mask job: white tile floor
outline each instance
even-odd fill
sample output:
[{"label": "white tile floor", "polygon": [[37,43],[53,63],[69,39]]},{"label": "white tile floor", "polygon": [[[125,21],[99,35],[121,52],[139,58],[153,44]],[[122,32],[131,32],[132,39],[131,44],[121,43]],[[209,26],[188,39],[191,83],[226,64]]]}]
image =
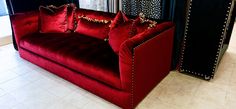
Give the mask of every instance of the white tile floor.
[{"label": "white tile floor", "polygon": [[[27,61],[20,58],[17,51],[14,50],[12,44],[0,47],[0,109],[118,109],[118,107],[72,84],[46,71]],[[214,79],[209,82],[179,73],[176,71],[172,71],[137,107],[139,109],[236,109],[236,36],[236,31],[234,31],[229,48],[223,58]]]}]

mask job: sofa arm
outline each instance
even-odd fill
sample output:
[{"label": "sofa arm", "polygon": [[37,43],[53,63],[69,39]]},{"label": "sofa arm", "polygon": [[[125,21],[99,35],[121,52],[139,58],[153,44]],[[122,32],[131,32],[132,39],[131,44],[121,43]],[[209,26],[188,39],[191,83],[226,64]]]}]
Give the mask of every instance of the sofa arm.
[{"label": "sofa arm", "polygon": [[[173,24],[169,22],[168,22],[157,25],[160,26],[152,30],[148,30],[129,39],[122,44],[119,55],[120,74],[122,86],[122,88],[126,91],[130,92],[132,97],[132,107],[136,106],[156,85],[158,83],[168,74],[170,69],[171,63],[172,50],[173,42],[174,28],[175,28]],[[152,34],[155,33],[154,35]]]},{"label": "sofa arm", "polygon": [[39,28],[38,30],[38,26],[39,12],[37,11],[33,11],[29,12],[21,13],[17,13],[14,15],[10,16],[10,18],[12,26],[13,33],[16,40],[17,45],[19,45],[19,41],[25,36],[29,34],[31,34],[37,32],[38,32]]}]

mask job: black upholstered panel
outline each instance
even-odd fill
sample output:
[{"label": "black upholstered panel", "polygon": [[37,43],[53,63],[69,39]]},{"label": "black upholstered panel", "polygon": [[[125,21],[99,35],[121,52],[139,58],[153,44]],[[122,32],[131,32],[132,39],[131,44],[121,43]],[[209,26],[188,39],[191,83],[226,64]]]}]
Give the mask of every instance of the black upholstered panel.
[{"label": "black upholstered panel", "polygon": [[230,13],[232,13],[232,11],[230,11],[232,4],[233,6],[232,0],[192,0],[190,3],[189,13],[186,26],[184,42],[180,68],[182,72],[184,72],[200,76],[206,78],[204,79],[209,79],[213,77],[214,73],[216,70],[220,59],[222,55],[227,47],[225,47],[223,43],[224,43],[226,37],[228,25],[230,24]]}]

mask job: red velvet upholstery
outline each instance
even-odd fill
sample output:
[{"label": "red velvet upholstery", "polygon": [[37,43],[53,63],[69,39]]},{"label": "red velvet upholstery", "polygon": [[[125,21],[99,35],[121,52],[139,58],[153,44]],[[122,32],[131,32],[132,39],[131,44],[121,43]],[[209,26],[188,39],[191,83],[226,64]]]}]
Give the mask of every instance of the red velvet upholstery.
[{"label": "red velvet upholstery", "polygon": [[127,92],[113,88],[101,83],[100,82],[93,79],[89,78],[86,76],[76,72],[61,65],[52,61],[48,60],[43,57],[39,56],[38,55],[28,51],[20,48],[19,51],[21,57],[53,73],[75,84],[97,95],[102,97],[107,100],[125,109],[131,109],[131,96],[129,92]]},{"label": "red velvet upholstery", "polygon": [[20,47],[42,56],[57,63],[59,63],[69,68],[88,76],[92,78],[100,81],[113,87],[120,89],[120,84],[118,63],[118,56],[114,54],[108,43],[97,39],[78,34],[60,34],[56,33],[52,34],[43,34],[37,33],[39,34],[35,34],[27,36],[23,39],[22,39],[20,43]]},{"label": "red velvet upholstery", "polygon": [[[135,71],[133,82],[133,98],[132,103],[134,106],[140,102],[162,79],[167,75],[170,70],[171,60],[173,41],[174,31],[174,27],[171,28],[162,32],[155,37],[150,40],[148,40],[145,42],[134,48],[134,54],[133,56],[134,60],[134,64],[133,64]],[[165,41],[169,41],[168,45]],[[144,63],[149,63],[147,64],[142,64]],[[145,86],[145,88],[142,87]],[[153,49],[148,49],[151,48]]]},{"label": "red velvet upholstery", "polygon": [[12,24],[12,26],[14,34],[16,41],[16,42],[19,46],[19,41],[25,36],[29,34],[31,34],[39,31],[39,30],[38,26],[39,27],[38,23],[39,19],[38,20],[39,16],[39,15],[38,11],[30,11],[32,12],[22,13],[17,13],[13,15],[10,17]]},{"label": "red velvet upholstery", "polygon": [[89,21],[87,19],[81,18],[77,20],[79,21],[78,22],[77,27],[75,31],[75,32],[85,35],[93,37],[100,39],[103,39],[108,38],[108,35],[110,28],[109,29],[110,22],[106,23],[99,22]]},{"label": "red velvet upholstery", "polygon": [[[109,45],[109,43],[96,38],[74,33],[39,33],[38,28],[38,12],[30,13],[18,14],[11,16],[14,34],[18,45],[20,56],[25,59],[44,68],[49,71],[62,77],[69,81],[125,109],[133,109],[150,91],[159,82],[169,73],[170,67],[171,54],[174,29],[174,25],[169,22],[158,24],[155,28],[149,29],[125,40],[120,46],[119,55],[115,54]],[[75,14],[82,14],[102,20],[112,20],[116,15],[108,13],[85,10],[78,9]]]},{"label": "red velvet upholstery", "polygon": [[130,49],[134,47],[134,46],[138,46],[136,45],[146,41],[147,40],[153,37],[157,34],[158,34],[171,27],[175,25],[171,22],[164,22],[159,24],[158,24],[153,28],[147,30],[143,32],[138,34],[134,37],[132,37],[132,39],[129,39],[132,41],[128,42],[130,41],[126,41],[131,44],[128,45],[130,45]]},{"label": "red velvet upholstery", "polygon": [[43,33],[63,33],[67,31],[68,26],[67,13],[67,9],[68,5],[63,5],[57,8],[55,8],[53,7],[54,8],[40,6],[39,11],[40,9],[40,32]]},{"label": "red velvet upholstery", "polygon": [[131,21],[128,21],[118,25],[118,26],[112,29],[109,34],[109,43],[111,47],[116,54],[119,54],[120,45],[126,40],[129,38],[130,38],[136,34],[136,29],[133,25],[134,22],[130,20]]},{"label": "red velvet upholstery", "polygon": [[[120,75],[122,84],[122,86],[124,90],[131,91],[132,95],[132,104],[131,102],[132,107],[139,103],[156,85],[158,83],[169,73],[165,73],[165,72],[169,72],[170,68],[170,66],[171,58],[167,57],[171,57],[173,42],[173,41],[174,28],[172,24],[171,28],[162,30],[162,32],[158,34],[154,35],[147,40],[146,41],[136,40],[134,39],[146,39],[147,36],[143,35],[137,35],[123,43],[120,51],[119,58]],[[172,42],[166,45],[166,40]],[[148,63],[149,64],[144,64],[144,63]]]},{"label": "red velvet upholstery", "polygon": [[77,9],[75,4],[71,3],[72,4],[68,4],[67,14],[68,22],[68,30],[70,31],[74,31],[76,26],[76,21],[75,23],[76,19],[76,11],[75,13],[76,9]]},{"label": "red velvet upholstery", "polygon": [[[81,33],[79,34],[84,34],[89,36],[94,37],[101,39],[104,39],[108,37],[109,30],[110,28],[109,29],[110,22],[115,16],[115,14],[109,13],[98,11],[89,10],[85,9],[77,9],[76,12],[76,16],[78,23],[77,27],[75,31],[76,32]],[[82,18],[77,18],[83,16],[93,19],[101,20],[105,20],[109,21],[109,23],[107,24],[97,23],[93,22],[89,22],[84,20],[80,22],[80,19]],[[94,29],[91,29],[92,28]]]},{"label": "red velvet upholstery", "polygon": [[[149,40],[154,38],[153,37],[157,38],[159,35],[161,33],[167,29],[172,32],[169,32],[171,33],[170,35],[167,31],[164,35],[168,34],[169,39],[165,39],[167,42],[167,40],[172,41],[174,28],[173,28],[170,27],[173,27],[173,23],[169,22],[165,22],[158,25],[154,28],[148,30],[142,33],[138,34],[127,40],[121,45],[119,55],[119,59],[120,75],[121,81],[123,84],[122,83],[122,88],[128,91],[131,90],[131,81],[132,71],[133,59],[135,54],[133,54],[134,50],[133,49],[137,47],[141,44],[145,43]],[[159,54],[157,55],[164,54],[166,53],[161,52],[165,49],[172,49],[172,47],[167,46],[169,47],[162,46],[163,49],[158,49],[151,51],[155,54]],[[166,57],[163,57],[163,59],[166,59]],[[145,69],[147,68],[145,67],[141,67]],[[157,70],[162,70],[160,69],[155,69]],[[150,48],[154,48],[154,46]],[[145,55],[144,55],[145,57],[147,56]],[[153,56],[152,58],[154,59]],[[157,61],[160,62],[162,61]],[[164,40],[163,42],[165,42]],[[156,71],[158,72],[160,71]],[[146,74],[145,72],[144,74]]]},{"label": "red velvet upholstery", "polygon": [[124,23],[125,22],[129,21],[129,20],[126,16],[125,14],[120,11],[116,14],[116,15],[111,24],[110,29],[113,29],[114,28],[120,24]]}]

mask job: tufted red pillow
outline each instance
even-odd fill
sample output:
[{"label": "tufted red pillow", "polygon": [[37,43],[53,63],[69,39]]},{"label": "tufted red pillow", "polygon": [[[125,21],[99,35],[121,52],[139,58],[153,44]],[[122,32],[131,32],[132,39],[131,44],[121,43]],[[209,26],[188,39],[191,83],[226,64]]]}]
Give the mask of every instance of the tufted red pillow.
[{"label": "tufted red pillow", "polygon": [[62,6],[54,8],[40,6],[39,11],[40,9],[40,32],[43,33],[63,33],[67,31],[67,9],[68,5],[62,5]]},{"label": "tufted red pillow", "polygon": [[102,21],[104,20],[91,19],[89,20],[85,18],[79,18],[78,20],[77,29],[76,27],[75,32],[85,35],[92,37],[98,38],[99,39],[103,39],[103,40],[108,38],[109,29],[110,21],[105,22],[107,23],[103,22]]},{"label": "tufted red pillow", "polygon": [[129,20],[126,16],[125,14],[120,11],[116,14],[116,15],[112,22],[110,26],[110,29],[112,29],[116,27],[116,26]]},{"label": "tufted red pillow", "polygon": [[116,54],[119,54],[120,45],[126,40],[129,38],[130,38],[136,34],[137,33],[136,31],[136,27],[134,27],[133,23],[135,23],[131,20],[126,22],[125,22],[121,24],[117,25],[118,26],[114,28],[110,31],[109,36],[109,43],[111,47]]}]

